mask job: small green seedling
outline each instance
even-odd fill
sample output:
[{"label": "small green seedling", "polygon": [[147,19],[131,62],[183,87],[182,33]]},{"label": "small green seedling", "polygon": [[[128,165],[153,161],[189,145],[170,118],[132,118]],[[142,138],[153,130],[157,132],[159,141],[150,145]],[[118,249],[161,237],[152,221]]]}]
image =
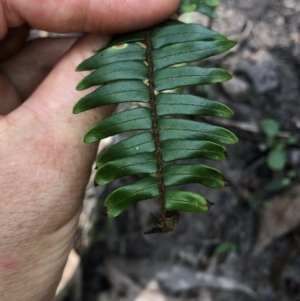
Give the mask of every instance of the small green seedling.
[{"label": "small green seedling", "polygon": [[229,252],[236,251],[237,249],[237,245],[235,243],[229,242],[224,242],[217,246],[217,247],[214,252],[214,255],[219,256],[225,254]]},{"label": "small green seedling", "polygon": [[286,167],[287,161],[287,155],[286,150],[287,146],[297,144],[299,138],[295,136],[291,136],[287,138],[278,138],[277,136],[279,132],[280,125],[277,121],[273,119],[268,118],[264,119],[260,122],[260,127],[262,131],[267,137],[267,145],[269,150],[267,156],[267,164],[270,169],[274,171],[282,171]]}]

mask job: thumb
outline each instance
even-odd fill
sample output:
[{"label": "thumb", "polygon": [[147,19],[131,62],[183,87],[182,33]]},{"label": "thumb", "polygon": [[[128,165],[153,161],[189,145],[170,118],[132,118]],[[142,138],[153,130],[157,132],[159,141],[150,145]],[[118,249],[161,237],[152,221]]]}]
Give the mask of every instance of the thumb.
[{"label": "thumb", "polygon": [[148,27],[172,15],[175,11],[179,4],[179,0],[99,0],[91,1],[83,0],[79,1],[61,0],[52,1],[48,0],[32,0],[28,1],[20,0],[9,0],[11,1],[0,0],[0,39],[4,37],[8,28],[20,26],[25,23],[34,28],[57,32],[70,32],[79,31],[109,33],[117,33]]},{"label": "thumb", "polygon": [[87,90],[80,92],[75,90],[76,84],[88,73],[74,71],[78,64],[87,58],[93,55],[94,51],[98,50],[106,45],[110,38],[107,36],[101,36],[93,34],[82,36],[75,44],[63,57],[33,94],[17,109],[5,117],[12,123],[22,120],[27,123],[26,129],[30,128],[29,124],[32,124],[32,128],[48,136],[53,136],[65,144],[82,143],[84,133],[93,125],[110,114],[114,107],[104,107],[77,115],[72,115],[72,110],[75,103],[83,96],[92,90]]}]

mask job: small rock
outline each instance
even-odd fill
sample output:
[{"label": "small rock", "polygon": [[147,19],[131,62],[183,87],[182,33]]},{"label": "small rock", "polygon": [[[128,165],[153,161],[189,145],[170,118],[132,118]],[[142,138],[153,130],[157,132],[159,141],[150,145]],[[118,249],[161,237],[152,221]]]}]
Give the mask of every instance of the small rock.
[{"label": "small rock", "polygon": [[292,165],[298,165],[300,162],[300,150],[298,149],[294,149],[296,150],[291,150],[289,154],[290,158],[290,161]]},{"label": "small rock", "polygon": [[247,82],[241,78],[237,76],[234,76],[233,79],[227,82],[222,83],[222,86],[227,95],[233,100],[239,102],[245,102],[249,100],[248,97],[248,92],[249,86]]},{"label": "small rock", "polygon": [[189,297],[193,297],[198,295],[199,288],[199,284],[196,278],[194,273],[189,269],[184,267],[178,266],[174,266],[171,270],[167,271],[159,272],[156,277],[161,289],[168,294],[175,296],[179,296],[183,294]]},{"label": "small rock", "polygon": [[298,10],[300,8],[299,3],[297,0],[284,0],[283,3],[284,7],[291,9]]},{"label": "small rock", "polygon": [[100,294],[97,296],[97,301],[111,301],[111,297],[109,293],[108,292],[104,292]]},{"label": "small rock", "polygon": [[277,64],[275,58],[268,52],[264,50],[260,50],[254,54],[251,59],[253,63],[245,71],[251,79],[256,92],[262,94],[271,91],[275,89],[279,86],[279,81],[277,71]]}]

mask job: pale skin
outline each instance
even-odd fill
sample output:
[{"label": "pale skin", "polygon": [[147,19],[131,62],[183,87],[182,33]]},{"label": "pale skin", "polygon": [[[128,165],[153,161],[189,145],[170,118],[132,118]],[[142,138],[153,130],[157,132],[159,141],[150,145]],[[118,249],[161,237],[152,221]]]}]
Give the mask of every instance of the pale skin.
[{"label": "pale skin", "polygon": [[[78,99],[89,91],[78,92],[74,89],[85,73],[74,73],[75,68],[82,60],[91,56],[93,51],[105,46],[112,34],[145,28],[170,17],[179,5],[179,0],[50,0],[0,0],[0,171],[0,301],[43,301],[52,300],[73,242],[73,237],[81,210],[85,187],[89,178],[91,167],[96,155],[97,144],[85,145],[82,139],[89,128],[112,112],[112,106],[90,111],[77,115],[72,115],[72,108]],[[33,28],[62,33],[73,32],[88,32],[80,40],[71,39],[48,39],[26,42],[28,28],[25,24]]]}]

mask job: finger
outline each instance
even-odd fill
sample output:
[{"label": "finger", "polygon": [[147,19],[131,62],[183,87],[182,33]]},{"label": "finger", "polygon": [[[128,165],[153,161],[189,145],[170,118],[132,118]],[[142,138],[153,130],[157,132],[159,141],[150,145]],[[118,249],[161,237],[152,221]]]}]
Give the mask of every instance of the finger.
[{"label": "finger", "polygon": [[0,41],[0,61],[12,55],[18,51],[25,43],[28,37],[29,32],[29,28],[26,24],[22,26],[17,28],[9,28],[8,33],[2,41]]},{"label": "finger", "polygon": [[21,99],[17,92],[15,88],[8,79],[5,75],[0,72],[0,116],[5,115],[9,113],[21,104]]},{"label": "finger", "polygon": [[[67,50],[73,45],[76,40],[75,38],[44,38],[30,41],[16,54],[0,63],[0,68],[9,80],[12,87],[15,87],[17,93],[22,101],[28,98],[42,81],[44,79]],[[10,97],[4,97],[2,93],[4,91],[0,89],[0,111],[2,106],[14,108],[13,106],[6,104],[11,102]]]},{"label": "finger", "polygon": [[1,19],[1,11],[5,18],[0,25],[0,39],[4,37],[8,27],[18,27],[26,22],[34,28],[57,32],[70,32],[79,31],[109,33],[117,33],[148,27],[161,21],[171,16],[175,11],[179,4],[179,0],[107,0],[81,1],[59,0],[54,1],[46,0],[33,0],[29,2],[22,0],[12,0],[10,1],[0,0],[0,21]]}]

